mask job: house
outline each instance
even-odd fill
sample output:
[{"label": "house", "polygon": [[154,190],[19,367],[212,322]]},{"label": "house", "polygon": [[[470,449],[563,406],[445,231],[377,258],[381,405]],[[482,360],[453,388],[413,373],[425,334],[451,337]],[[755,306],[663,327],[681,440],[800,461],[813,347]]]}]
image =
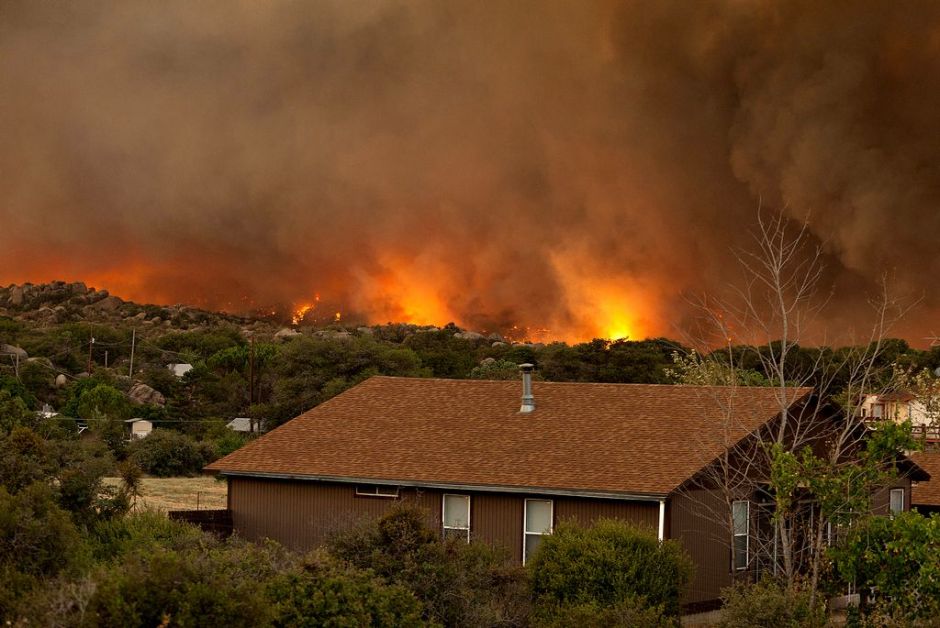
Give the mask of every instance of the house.
[{"label": "house", "polygon": [[[524,371],[521,400],[519,382],[373,377],[305,413],[205,468],[207,472],[222,474],[228,481],[228,508],[236,533],[248,539],[272,538],[296,549],[308,549],[328,541],[330,535],[364,518],[380,516],[397,500],[410,501],[427,511],[428,524],[446,536],[480,540],[505,547],[516,561],[524,562],[559,521],[573,520],[586,524],[600,517],[623,519],[648,528],[661,539],[676,539],[689,552],[697,568],[685,602],[690,607],[714,603],[737,575],[756,568],[751,535],[757,530],[760,495],[752,494],[734,502],[733,512],[742,525],[731,534],[724,519],[713,514],[725,503],[702,476],[729,447],[775,425],[780,418],[779,388],[538,382],[533,390],[530,371]],[[811,405],[812,388],[786,389],[790,412]],[[893,489],[891,505],[910,508],[910,479],[903,478]],[[889,510],[888,492],[878,497],[878,509]]]},{"label": "house", "polygon": [[264,419],[253,419],[246,417],[238,417],[226,424],[227,428],[240,433],[260,433],[263,429]]},{"label": "house", "polygon": [[920,398],[909,392],[902,391],[879,394],[864,394],[858,409],[861,418],[866,421],[874,421],[891,420],[898,422],[911,421],[914,435],[918,438],[928,447],[940,443],[940,428],[937,424],[938,417],[937,400],[924,397]]},{"label": "house", "polygon": [[911,504],[912,508],[923,514],[940,513],[940,449],[934,448],[928,450],[911,454],[910,459],[931,476],[930,480],[917,482],[912,486]]},{"label": "house", "polygon": [[44,403],[42,406],[41,410],[36,412],[37,417],[41,419],[49,419],[58,416],[58,414],[50,404]]},{"label": "house", "polygon": [[125,421],[128,429],[128,440],[133,440],[143,438],[147,436],[152,432],[153,426],[152,422],[141,418],[132,418]]},{"label": "house", "polygon": [[177,378],[182,378],[183,376],[194,368],[192,364],[184,363],[175,363],[173,364],[168,364],[167,367]]}]

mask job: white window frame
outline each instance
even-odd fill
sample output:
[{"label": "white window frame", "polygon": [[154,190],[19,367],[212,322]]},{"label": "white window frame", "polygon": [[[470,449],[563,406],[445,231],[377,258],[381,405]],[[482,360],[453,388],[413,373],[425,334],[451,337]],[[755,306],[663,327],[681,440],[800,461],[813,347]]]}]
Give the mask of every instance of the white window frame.
[{"label": "white window frame", "polygon": [[[903,512],[906,504],[905,488],[892,488],[889,492],[889,515],[894,516]],[[893,496],[900,493],[900,509],[896,511],[893,507]]]},{"label": "white window frame", "polygon": [[[749,547],[750,535],[750,500],[736,500],[732,502],[732,522],[734,525],[734,513],[735,505],[740,504],[745,504],[746,512],[746,525],[744,533],[739,533],[736,529],[732,529],[732,571],[743,571],[748,568],[750,561]],[[741,536],[745,537],[745,557],[744,566],[737,566],[737,556],[735,552],[735,540]]]},{"label": "white window frame", "polygon": [[393,498],[399,497],[400,487],[391,485],[357,484],[355,488],[355,495],[362,497]]},{"label": "white window frame", "polygon": [[[472,512],[472,499],[471,495],[457,494],[448,494],[446,493],[442,495],[442,537],[446,539],[448,530],[461,532],[465,532],[466,542],[470,541],[471,520]],[[446,526],[446,507],[447,497],[458,497],[466,499],[467,528]]]},{"label": "white window frame", "polygon": [[[523,534],[522,543],[523,565],[525,565],[527,560],[526,549],[526,541],[528,536],[543,536],[552,535],[554,528],[554,500],[541,498],[527,498],[524,500],[523,517]],[[528,503],[531,501],[548,502],[550,507],[550,526],[548,532],[528,532],[527,519]]]}]

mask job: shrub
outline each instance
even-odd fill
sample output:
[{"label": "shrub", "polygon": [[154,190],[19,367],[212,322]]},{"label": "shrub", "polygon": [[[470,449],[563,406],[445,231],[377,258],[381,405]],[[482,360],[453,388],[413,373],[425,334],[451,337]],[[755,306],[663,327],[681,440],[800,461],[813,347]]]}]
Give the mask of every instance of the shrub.
[{"label": "shrub", "polygon": [[219,544],[216,538],[187,523],[171,520],[163,513],[151,510],[145,510],[122,517],[100,522],[92,529],[93,553],[95,558],[100,561],[108,561],[120,558],[134,552],[143,553],[156,551],[159,547],[176,551],[201,548],[206,550]]},{"label": "shrub", "polygon": [[147,437],[134,441],[128,448],[128,456],[146,473],[160,477],[187,476],[198,474],[205,465],[215,459],[215,450],[210,444],[196,441],[187,435],[171,430],[155,429]]},{"label": "shrub", "polygon": [[603,605],[595,602],[555,606],[549,614],[540,614],[537,625],[543,628],[567,628],[573,626],[584,628],[637,627],[650,628],[677,628],[679,624],[678,618],[665,615],[661,607],[648,607],[640,599],[630,598],[613,605]]},{"label": "shrub", "polygon": [[95,574],[96,586],[84,614],[84,625],[121,627],[148,626],[262,626],[270,624],[271,604],[264,597],[265,586],[283,566],[284,559],[281,548],[236,543],[181,551],[162,548],[132,553],[119,562],[102,568]]},{"label": "shrub", "polygon": [[368,571],[358,570],[335,560],[321,552],[316,552],[307,557],[302,568],[276,578],[268,587],[267,595],[273,601],[274,625],[287,627],[348,626],[422,626],[422,605],[408,589],[398,585],[389,585]]},{"label": "shrub", "polygon": [[44,579],[65,572],[77,571],[86,561],[86,545],[68,514],[56,504],[53,491],[47,485],[37,482],[12,495],[0,485],[0,623],[8,621],[12,623],[22,617],[28,608],[24,598]]},{"label": "shrub", "polygon": [[756,584],[740,584],[724,589],[722,597],[724,605],[720,626],[724,628],[763,628],[767,626],[782,628],[808,628],[827,626],[825,608],[818,602],[814,608],[810,601],[810,592],[802,588],[790,589],[768,578]]},{"label": "shrub", "polygon": [[67,512],[58,506],[52,489],[43,483],[34,483],[13,496],[0,486],[0,562],[12,564],[21,572],[42,576],[54,575],[73,566],[80,561],[84,547],[83,541]]},{"label": "shrub", "polygon": [[675,617],[679,613],[681,596],[691,577],[691,562],[677,543],[670,541],[660,543],[652,533],[621,521],[601,519],[589,528],[570,523],[561,523],[551,536],[545,537],[529,564],[534,602],[540,615],[551,616],[560,607],[584,605],[615,606],[639,600],[648,607],[661,607],[666,615]]},{"label": "shrub", "polygon": [[528,617],[528,589],[524,569],[511,564],[504,553],[485,544],[464,542],[458,539],[443,541],[439,534],[427,527],[427,512],[411,506],[399,505],[379,520],[348,531],[336,537],[330,546],[336,556],[361,569],[368,569],[391,582],[409,588],[424,605],[425,620],[451,626],[522,625]]}]

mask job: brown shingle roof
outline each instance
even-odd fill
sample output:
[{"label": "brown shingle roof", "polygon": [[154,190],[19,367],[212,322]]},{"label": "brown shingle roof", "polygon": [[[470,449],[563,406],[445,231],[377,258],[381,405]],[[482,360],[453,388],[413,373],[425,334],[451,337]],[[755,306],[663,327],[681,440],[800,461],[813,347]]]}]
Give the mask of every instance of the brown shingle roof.
[{"label": "brown shingle roof", "polygon": [[[534,382],[536,411],[520,415],[520,382],[373,377],[206,467],[215,472],[384,480],[406,483],[526,488],[661,495],[673,490],[722,452],[723,444],[737,441],[779,414],[778,389],[650,385]],[[810,388],[788,390],[792,402],[809,395]],[[730,441],[722,434],[727,425]]]},{"label": "brown shingle roof", "polygon": [[913,486],[911,503],[915,506],[919,505],[930,506],[940,506],[940,451],[925,451],[914,453],[909,456],[911,460],[931,476],[931,480],[918,482]]}]

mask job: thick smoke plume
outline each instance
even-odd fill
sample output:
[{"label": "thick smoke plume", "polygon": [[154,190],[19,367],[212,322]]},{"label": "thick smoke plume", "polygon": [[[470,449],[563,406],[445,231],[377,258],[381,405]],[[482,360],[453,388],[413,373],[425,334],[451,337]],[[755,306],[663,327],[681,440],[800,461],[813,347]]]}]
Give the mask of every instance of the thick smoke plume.
[{"label": "thick smoke plume", "polygon": [[915,341],[926,335],[940,306],[940,254],[940,2],[639,1],[635,2],[324,1],[0,2],[0,282],[82,279],[131,298],[222,307],[312,302],[316,293],[351,316],[371,321],[456,322],[476,329],[547,328],[550,336],[576,340],[599,335],[671,334],[689,316],[684,293],[722,287],[735,263],[730,249],[746,244],[757,206],[783,208],[795,221],[806,219],[827,253],[827,281],[840,289],[830,324],[841,328],[861,322],[866,298],[886,270],[903,289],[926,290],[923,311],[900,330]]}]

